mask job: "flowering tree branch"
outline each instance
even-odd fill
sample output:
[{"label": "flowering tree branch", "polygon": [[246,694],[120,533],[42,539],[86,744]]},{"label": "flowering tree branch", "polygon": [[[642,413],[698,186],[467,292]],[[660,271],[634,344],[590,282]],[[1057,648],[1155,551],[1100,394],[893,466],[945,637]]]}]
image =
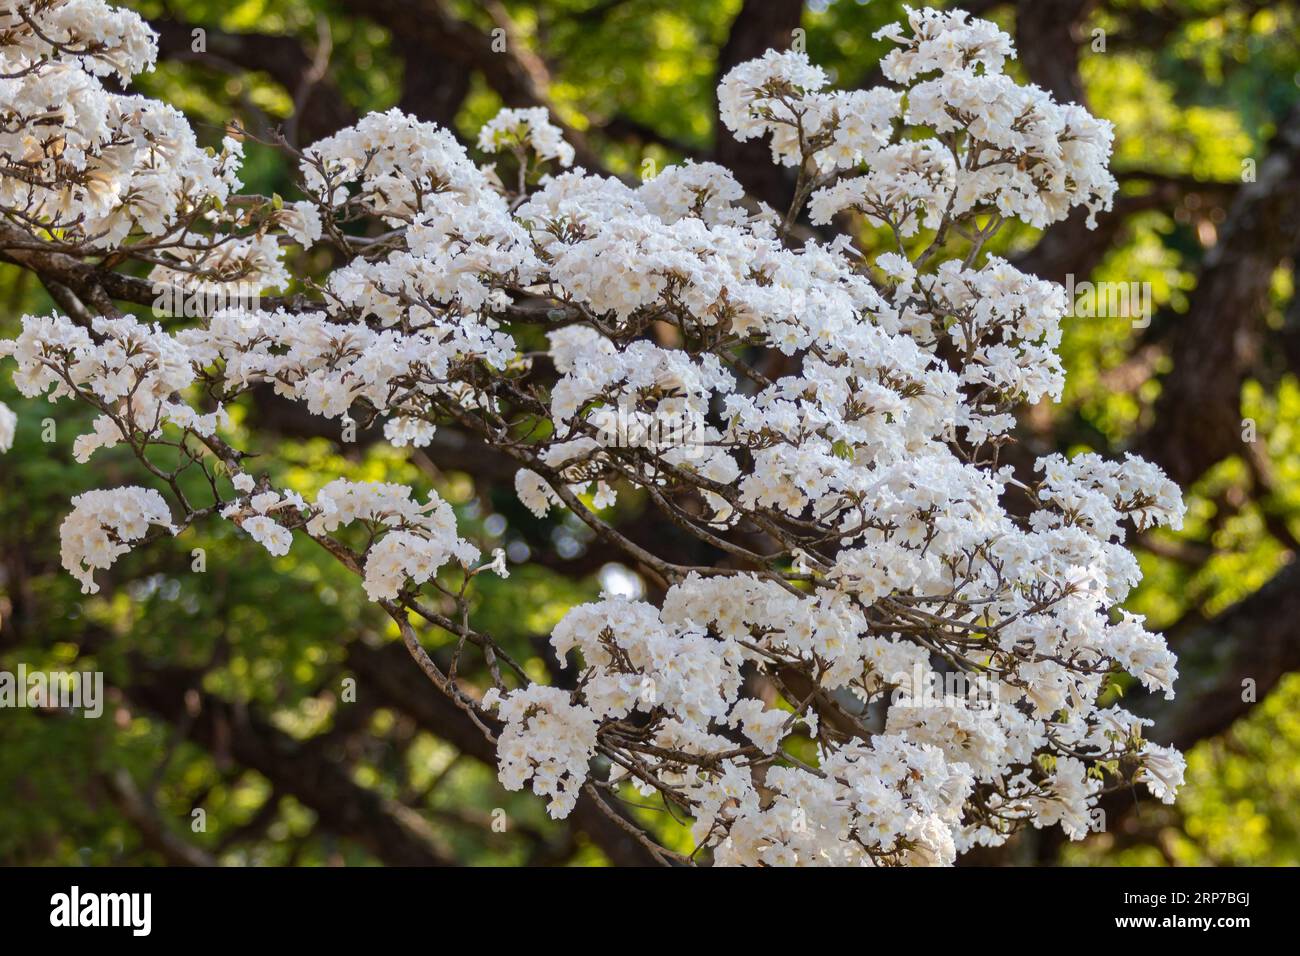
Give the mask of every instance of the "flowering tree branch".
[{"label": "flowering tree branch", "polygon": [[[778,211],[750,197],[729,170],[709,162],[672,167],[637,188],[571,166],[580,153],[542,105],[505,109],[483,127],[476,145],[497,162],[479,166],[448,131],[394,111],[370,115],[304,149],[273,140],[296,165],[301,202],[240,193],[241,140],[203,151],[181,115],[160,103],[108,91],[100,76],[126,81],[153,62],[154,36],[138,18],[94,0],[20,2],[0,45],[7,91],[0,137],[0,212],[6,219],[5,257],[54,283],[69,314],[24,317],[18,337],[1,345],[24,395],[79,401],[98,415],[73,448],[83,464],[105,447],[128,447],[146,483],[79,494],[61,529],[62,562],[89,593],[121,555],[202,522],[229,521],[274,556],[302,538],[325,550],[388,616],[418,669],[496,749],[501,784],[545,797],[552,816],[569,817],[583,797],[659,862],[941,864],[1032,824],[1081,837],[1102,794],[1140,782],[1168,801],[1182,779],[1182,756],[1147,739],[1145,720],[1110,702],[1121,673],[1171,696],[1176,662],[1161,638],[1119,607],[1141,575],[1125,536],[1182,521],[1181,495],[1158,468],[1139,459],[1049,455],[1018,476],[1003,461],[1018,406],[1061,394],[1062,289],[982,252],[1008,219],[1044,228],[1083,206],[1091,216],[1112,206],[1109,124],[1003,73],[1011,42],[993,23],[920,10],[878,34],[893,43],[880,88],[836,92],[802,52],[770,52],[734,65],[719,82],[720,122],[741,142],[766,142],[773,162],[794,172],[792,201]],[[504,551],[484,559],[445,500],[393,482],[329,481],[307,496],[260,467],[255,438],[236,445],[227,406],[264,387],[323,419],[380,428],[394,446],[427,446],[440,429],[456,429],[513,460],[518,499],[538,516],[562,509],[655,585],[655,601],[612,595],[570,609],[549,636],[556,656],[578,668],[570,687],[537,681],[495,637],[470,623],[470,596],[484,575],[510,575]],[[220,308],[148,324],[113,303],[144,294],[123,266],[149,267],[152,287],[195,289],[223,300]],[[695,551],[668,552],[611,521],[609,510],[622,495],[643,496]],[[800,242],[798,224],[822,225],[849,209],[888,233],[893,248],[870,259],[845,239]],[[691,826],[692,853],[658,846],[617,808],[633,792]],[[327,246],[341,265],[292,301],[245,301],[292,282],[288,249]],[[485,693],[460,678],[470,654],[490,677]],[[400,814],[390,836],[420,846],[419,827]],[[448,641],[450,664],[436,661],[425,644]]]}]

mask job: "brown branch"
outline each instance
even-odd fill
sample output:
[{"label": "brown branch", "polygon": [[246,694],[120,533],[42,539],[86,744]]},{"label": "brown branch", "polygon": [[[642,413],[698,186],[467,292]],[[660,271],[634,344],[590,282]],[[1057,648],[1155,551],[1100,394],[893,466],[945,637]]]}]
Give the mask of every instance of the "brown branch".
[{"label": "brown branch", "polygon": [[[215,27],[169,19],[151,21],[151,25],[159,34],[159,59],[211,65],[220,60],[246,70],[266,73],[292,97],[299,92],[304,80],[319,68],[316,55],[308,50],[300,40],[294,36],[228,32]],[[304,142],[313,142],[355,122],[358,114],[325,72],[314,80],[298,105],[296,120],[297,132]],[[205,30],[206,52],[194,52],[193,47],[193,32],[196,28]]]},{"label": "brown branch", "polygon": [[366,18],[388,29],[412,55],[420,57],[421,69],[428,70],[433,63],[438,71],[478,72],[507,105],[513,107],[544,106],[575,150],[578,163],[590,171],[604,172],[604,164],[588,144],[584,135],[559,117],[549,96],[549,78],[540,59],[531,54],[513,34],[513,26],[506,21],[502,26],[503,10],[496,10],[497,28],[503,32],[495,37],[471,23],[454,18],[439,0],[343,0],[343,7],[353,15]]},{"label": "brown branch", "polygon": [[[495,769],[496,750],[461,709],[443,694],[436,692],[411,663],[408,655],[399,645],[392,643],[377,647],[357,639],[347,645],[345,663],[364,683],[367,689],[410,717],[423,729],[455,746],[461,752]],[[644,845],[623,827],[610,819],[585,790],[578,799],[570,819],[574,826],[589,837],[616,866],[652,866],[657,862]],[[489,721],[495,732],[499,732],[500,724]]]},{"label": "brown branch", "polygon": [[189,843],[171,831],[158,814],[157,808],[141,793],[126,770],[119,768],[96,778],[125,819],[135,827],[145,846],[159,853],[168,864],[173,866],[214,867],[219,865],[217,860],[205,850]]},{"label": "brown branch", "polygon": [[1212,620],[1169,635],[1171,645],[1178,655],[1179,678],[1175,700],[1151,699],[1135,702],[1134,711],[1157,721],[1149,733],[1156,740],[1185,750],[1201,740],[1224,733],[1236,720],[1248,714],[1255,702],[1243,699],[1243,680],[1254,680],[1256,700],[1262,700],[1287,673],[1300,669],[1300,563],[1290,562],[1264,586]]},{"label": "brown branch", "polygon": [[1051,93],[1058,101],[1084,104],[1085,96],[1079,73],[1079,63],[1082,26],[1097,0],[1019,0],[1016,5],[1015,28],[1017,54],[1031,81]]},{"label": "brown branch", "polygon": [[[802,0],[745,0],[733,22],[727,39],[719,52],[715,79],[719,80],[736,65],[760,56],[768,49],[788,49],[792,39],[792,31],[800,26],[803,7]],[[786,169],[773,163],[767,138],[738,142],[718,119],[715,123],[714,161],[733,171],[749,194],[779,210],[789,208],[794,191],[793,180]]]},{"label": "brown branch", "polygon": [[1214,246],[1204,260],[1188,313],[1179,320],[1172,355],[1173,367],[1163,381],[1153,424],[1140,443],[1140,450],[1164,468],[1173,480],[1185,485],[1195,481],[1209,466],[1242,450],[1241,390],[1260,349],[1266,330],[1264,320],[1274,270],[1300,243],[1300,106],[1295,106],[1276,134],[1266,158],[1258,164],[1256,181],[1242,185]]},{"label": "brown branch", "polygon": [[444,866],[452,863],[430,826],[415,811],[356,783],[326,743],[317,738],[298,741],[283,732],[251,708],[222,699],[195,687],[194,673],[174,668],[147,670],[143,661],[136,661],[137,680],[125,689],[126,696],[169,722],[178,722],[187,712],[187,694],[199,703],[189,730],[189,740],[209,750],[227,747],[233,759],[265,776],[279,792],[291,795],[314,811],[323,827],[336,835],[352,840],[389,866]]}]

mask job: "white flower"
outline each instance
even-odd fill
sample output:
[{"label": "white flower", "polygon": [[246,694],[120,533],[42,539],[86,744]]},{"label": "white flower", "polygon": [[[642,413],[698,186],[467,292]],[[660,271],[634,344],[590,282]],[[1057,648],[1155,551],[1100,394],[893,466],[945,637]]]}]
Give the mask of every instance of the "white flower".
[{"label": "white flower", "polygon": [[480,129],[478,147],[488,153],[495,153],[508,146],[516,144],[530,148],[543,160],[556,159],[562,167],[571,167],[574,157],[574,148],[564,141],[562,131],[550,122],[546,109],[541,106],[523,109],[507,108],[501,110]]},{"label": "white flower", "polygon": [[275,556],[282,556],[288,553],[292,544],[292,533],[277,523],[271,518],[261,515],[256,515],[244,519],[241,526],[246,531],[271,554]]},{"label": "white flower", "polygon": [[322,237],[322,224],[318,209],[314,203],[304,200],[292,204],[282,210],[278,218],[286,233],[301,246],[307,249]]},{"label": "white flower", "polygon": [[100,589],[93,579],[93,570],[110,568],[120,556],[129,552],[129,544],[144,537],[150,525],[156,525],[175,533],[165,501],[156,490],[136,487],[124,487],[114,489],[90,491],[72,498],[73,509],[60,526],[61,553],[63,566],[82,582],[82,593],[96,593]]},{"label": "white flower", "polygon": [[364,588],[372,601],[393,600],[407,584],[419,585],[428,581],[450,560],[454,559],[467,568],[478,558],[478,549],[456,536],[456,519],[450,505],[432,492],[424,505],[414,501],[410,487],[383,482],[354,482],[337,478],[321,489],[315,501],[315,515],[307,524],[308,533],[319,536],[356,521],[367,521],[382,532],[367,553],[364,566]]},{"label": "white flower", "polygon": [[531,470],[521,469],[516,473],[515,482],[516,492],[521,502],[537,517],[544,517],[553,502],[558,503],[559,499],[541,476]]},{"label": "white flower", "polygon": [[780,749],[780,744],[786,733],[786,726],[792,715],[779,709],[765,709],[761,701],[751,698],[745,698],[735,704],[727,721],[732,726],[739,726],[744,734],[766,754],[774,754]]},{"label": "white flower", "polygon": [[0,453],[9,451],[13,446],[17,422],[17,416],[8,406],[0,401]]},{"label": "white flower", "polygon": [[588,774],[588,763],[595,753],[597,720],[588,707],[572,704],[567,693],[558,689],[535,684],[525,689],[503,695],[494,687],[483,697],[483,706],[496,708],[506,725],[498,741],[499,779],[506,790],[519,790],[531,779],[534,793],[550,797],[548,812],[554,818],[568,817]]},{"label": "white flower", "polygon": [[1138,771],[1136,779],[1144,783],[1153,796],[1167,804],[1174,803],[1177,791],[1183,785],[1186,766],[1186,761],[1183,755],[1172,748],[1147,743],[1142,752],[1143,767]]}]

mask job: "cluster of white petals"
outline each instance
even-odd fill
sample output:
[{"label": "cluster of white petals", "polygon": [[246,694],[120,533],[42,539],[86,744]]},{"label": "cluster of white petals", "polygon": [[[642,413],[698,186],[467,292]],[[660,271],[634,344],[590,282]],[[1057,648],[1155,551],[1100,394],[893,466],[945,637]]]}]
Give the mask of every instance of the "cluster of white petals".
[{"label": "cluster of white petals", "polygon": [[0,13],[0,163],[11,172],[0,178],[0,206],[21,212],[24,218],[49,223],[100,248],[109,248],[134,230],[157,237],[202,211],[207,200],[224,200],[238,187],[239,143],[228,139],[220,154],[200,148],[191,127],[179,111],[158,101],[107,91],[100,78],[111,76],[124,85],[136,73],[152,68],[156,50],[154,35],[137,15],[99,0],[56,0],[38,3],[28,1],[8,4]]},{"label": "cluster of white petals", "polygon": [[903,95],[887,89],[822,92],[829,78],[802,53],[769,51],[763,57],[738,65],[723,78],[718,90],[721,118],[738,139],[742,141],[770,134],[773,159],[786,165],[800,165],[811,143],[815,149],[814,163],[823,171],[850,168],[865,161],[889,143]]},{"label": "cluster of white petals", "polygon": [[156,490],[137,487],[121,488],[88,491],[72,498],[73,509],[60,526],[61,554],[63,566],[82,583],[82,593],[96,593],[100,589],[93,579],[94,570],[110,568],[118,558],[130,551],[130,544],[144,538],[150,526],[158,526],[175,533],[166,501]]},{"label": "cluster of white petals", "polygon": [[478,549],[457,536],[455,516],[449,504],[432,492],[424,504],[415,500],[408,486],[383,482],[354,482],[338,478],[321,489],[315,499],[315,513],[307,524],[307,532],[316,535],[332,532],[340,526],[360,521],[382,530],[382,534],[367,553],[364,581],[366,590],[372,600],[391,599],[409,581],[418,585],[427,581],[452,557],[466,566],[478,559]]},{"label": "cluster of white petals", "polygon": [[76,438],[73,455],[84,464],[98,448],[111,447],[124,439],[124,422],[134,423],[128,429],[149,438],[159,436],[165,423],[209,437],[229,418],[221,405],[204,414],[174,396],[196,382],[196,369],[184,341],[162,331],[158,325],[146,325],[131,317],[112,318],[94,317],[89,330],[62,315],[23,316],[19,337],[0,343],[0,355],[11,355],[19,366],[13,378],[22,394],[32,397],[44,394],[53,402],[67,396],[80,397],[101,411],[90,432]]},{"label": "cluster of white petals", "polygon": [[373,601],[394,600],[403,588],[425,584],[453,557],[467,568],[479,558],[478,549],[457,536],[456,519],[450,505],[432,492],[424,504],[414,499],[409,486],[384,482],[355,482],[339,478],[323,486],[310,506],[297,492],[255,491],[249,475],[238,475],[234,481],[236,490],[245,493],[223,509],[222,516],[233,520],[273,555],[287,554],[292,542],[291,530],[278,518],[302,525],[310,536],[323,537],[357,521],[368,526],[374,540],[365,553],[363,581],[367,595]]},{"label": "cluster of white petals", "polygon": [[[892,24],[875,34],[899,44],[881,63],[885,77],[905,90],[893,117],[936,138],[879,144],[881,148],[862,154],[869,168],[863,176],[843,179],[821,190],[811,204],[813,222],[828,222],[837,211],[854,209],[908,237],[921,225],[934,229],[942,217],[986,208],[1041,228],[1066,217],[1073,206],[1086,206],[1091,224],[1097,212],[1110,209],[1117,186],[1107,167],[1113,136],[1111,124],[1093,117],[1078,104],[1058,104],[1050,94],[1032,85],[1022,85],[1002,72],[1007,56],[1014,56],[1009,37],[990,22],[969,19],[965,12],[908,9],[908,25]],[[787,60],[785,76],[745,77],[765,81],[751,100],[765,116],[775,112],[764,90],[799,86],[801,71]],[[790,127],[811,131],[800,115],[804,97],[789,100],[793,120],[783,118],[774,132],[773,149],[790,155]],[[826,107],[813,98],[808,107],[816,128]],[[772,127],[755,125],[752,120],[740,128],[751,136]]]},{"label": "cluster of white petals", "polygon": [[504,695],[495,686],[484,696],[483,705],[497,708],[506,726],[498,741],[498,755],[501,783],[508,790],[517,791],[530,781],[535,794],[549,797],[548,812],[553,818],[564,818],[571,812],[587,776],[588,763],[595,753],[598,718],[588,707],[572,704],[569,693],[546,685],[534,684]]},{"label": "cluster of white petals", "polygon": [[564,167],[572,165],[575,154],[574,148],[563,139],[562,131],[550,122],[547,111],[544,107],[503,109],[481,128],[478,139],[478,147],[486,153],[495,153],[507,149],[517,148],[535,153],[538,158],[544,160],[554,160]]}]

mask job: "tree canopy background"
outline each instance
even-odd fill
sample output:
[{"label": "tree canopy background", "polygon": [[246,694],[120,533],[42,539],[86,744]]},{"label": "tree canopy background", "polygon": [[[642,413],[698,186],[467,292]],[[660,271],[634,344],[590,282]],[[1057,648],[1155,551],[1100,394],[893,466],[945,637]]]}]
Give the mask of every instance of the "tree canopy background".
[{"label": "tree canopy background", "polygon": [[[1175,702],[1141,702],[1159,721],[1156,737],[1189,751],[1188,784],[1172,808],[1132,793],[1109,797],[1105,830],[1076,845],[1037,830],[975,860],[1024,864],[1300,864],[1300,370],[1300,44],[1297,6],[1249,0],[975,0],[957,6],[997,21],[1017,37],[1020,75],[1116,124],[1117,206],[1090,232],[1081,213],[1045,231],[1005,229],[990,250],[1047,279],[1150,284],[1155,311],[1148,325],[1125,315],[1067,319],[1062,350],[1068,373],[1065,401],[1025,410],[1017,439],[1033,454],[1139,451],[1186,489],[1190,515],[1181,533],[1150,533],[1134,541],[1147,579],[1127,604],[1168,634],[1182,673]],[[282,559],[247,544],[232,525],[196,527],[120,562],[92,597],[59,567],[57,528],[76,492],[130,480],[129,451],[105,452],[93,474],[72,462],[73,407],[20,399],[4,370],[0,395],[20,416],[16,447],[0,460],[0,669],[103,670],[109,699],[99,721],[29,709],[0,709],[0,861],[9,863],[184,864],[645,864],[651,859],[630,832],[585,799],[567,821],[549,821],[542,800],[498,785],[492,749],[466,716],[423,679],[386,620],[333,561],[301,541]],[[682,158],[711,159],[732,168],[751,194],[783,208],[793,181],[771,163],[764,142],[738,143],[715,123],[714,85],[733,64],[797,42],[843,87],[874,85],[885,46],[870,35],[903,13],[893,0],[545,0],[118,0],[144,14],[160,33],[159,65],[140,88],[183,109],[212,144],[234,123],[250,133],[243,180],[251,191],[297,199],[282,155],[254,141],[274,129],[303,146],[372,111],[395,107],[451,128],[467,141],[501,105],[549,107],[588,168],[635,180]],[[571,515],[535,519],[515,498],[509,460],[444,428],[426,450],[394,449],[373,433],[346,443],[336,426],[261,395],[232,409],[237,425],[277,437],[261,451],[277,485],[312,493],[329,477],[403,480],[454,503],[464,536],[510,553],[510,582],[485,577],[470,609],[473,626],[499,636],[538,678],[573,679],[546,640],[563,611],[609,587],[638,588],[637,575]],[[32,274],[5,262],[0,250],[0,331],[55,304]],[[633,540],[673,536],[641,498],[622,496],[612,517]],[[687,830],[662,810],[628,803],[627,818],[689,853]],[[868,250],[880,239],[862,222],[842,223]],[[192,549],[205,549],[206,571],[192,570]],[[324,271],[308,254],[298,272]],[[451,640],[428,650],[450,659]]]}]

